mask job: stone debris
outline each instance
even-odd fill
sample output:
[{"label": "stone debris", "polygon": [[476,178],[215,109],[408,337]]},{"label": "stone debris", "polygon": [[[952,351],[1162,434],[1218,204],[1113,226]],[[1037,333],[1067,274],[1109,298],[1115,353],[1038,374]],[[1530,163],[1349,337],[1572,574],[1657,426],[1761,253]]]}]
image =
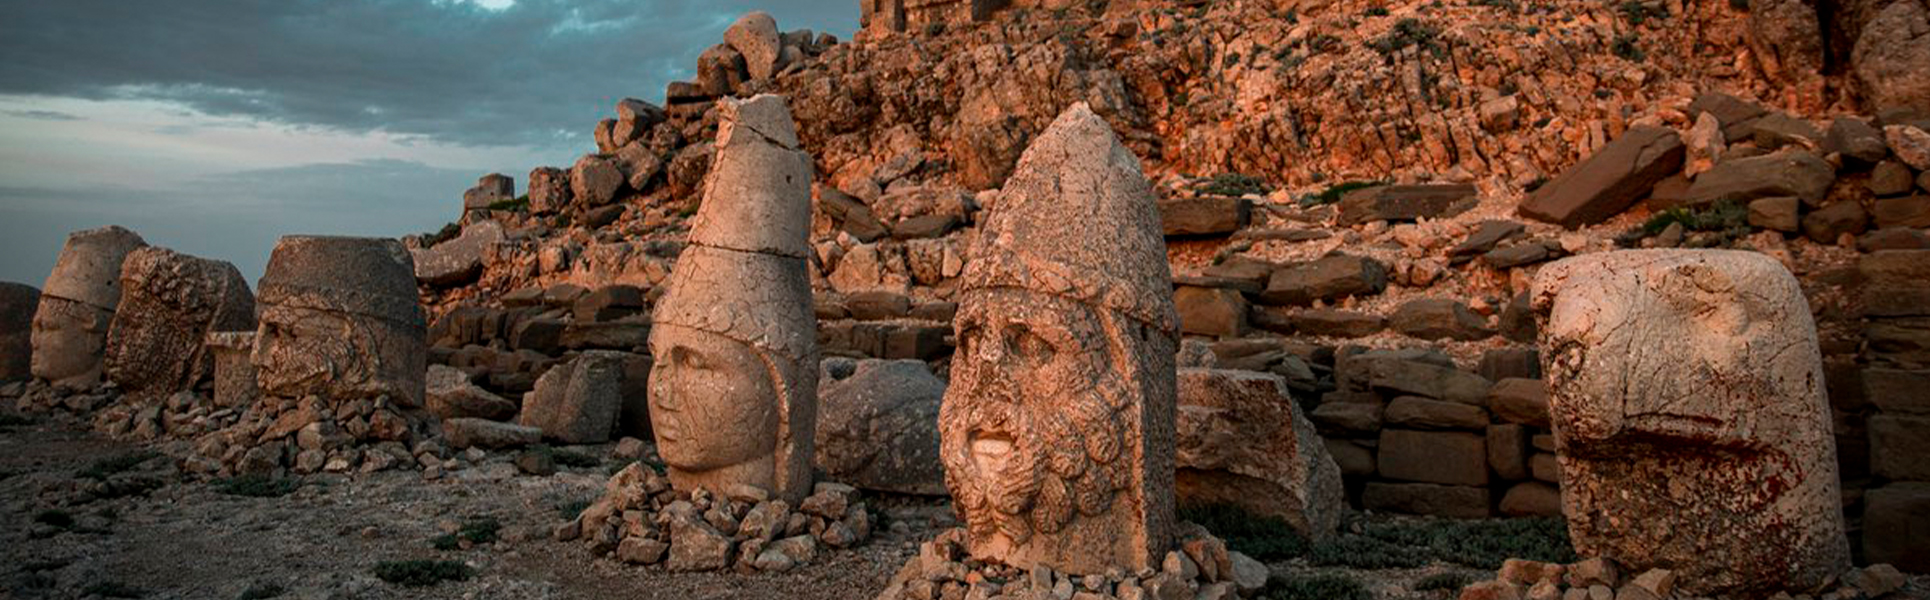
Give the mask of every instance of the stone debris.
[{"label": "stone debris", "polygon": [[1182,545],[1163,554],[1161,562],[1134,570],[1114,568],[1102,573],[1083,575],[1060,571],[1041,565],[1027,569],[970,559],[965,529],[950,529],[919,546],[917,554],[892,577],[877,600],[900,600],[938,598],[1077,598],[1083,600],[1124,600],[1177,598],[1227,600],[1256,597],[1267,585],[1270,571],[1262,562],[1226,548],[1225,543],[1191,522],[1179,524]]},{"label": "stone debris", "polygon": [[[1626,572],[1612,560],[1596,557],[1565,565],[1513,558],[1505,559],[1494,579],[1476,582],[1461,589],[1457,597],[1461,600],[1496,600],[1500,599],[1535,600],[1702,600],[1709,597],[1684,590],[1686,581],[1677,572],[1662,568]],[[1889,595],[1903,587],[1907,580],[1896,568],[1888,564],[1874,564],[1863,568],[1850,568],[1840,578],[1812,588],[1802,588],[1802,593],[1795,595],[1786,590],[1754,596],[1776,600],[1903,597]]]},{"label": "stone debris", "polygon": [[669,478],[640,463],[632,463],[609,479],[601,496],[571,520],[557,527],[553,535],[559,541],[582,540],[597,555],[612,555],[621,562],[639,565],[661,565],[669,571],[708,571],[731,569],[741,573],[785,571],[818,561],[820,555],[855,548],[871,538],[877,519],[853,487],[822,481],[796,507],[763,488],[741,485],[716,494],[705,488],[682,490],[674,488]]}]

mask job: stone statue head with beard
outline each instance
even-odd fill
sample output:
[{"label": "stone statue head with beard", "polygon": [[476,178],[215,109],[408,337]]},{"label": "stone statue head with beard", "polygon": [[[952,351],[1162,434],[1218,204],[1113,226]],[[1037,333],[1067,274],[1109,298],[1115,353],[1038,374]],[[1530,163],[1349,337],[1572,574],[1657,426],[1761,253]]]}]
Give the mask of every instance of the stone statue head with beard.
[{"label": "stone statue head with beard", "polygon": [[257,368],[260,391],[265,396],[296,398],[315,395],[332,403],[385,396],[403,406],[422,406],[425,389],[426,356],[425,320],[416,295],[413,260],[398,241],[390,239],[313,236],[285,236],[278,242],[259,286],[259,325],[252,361]]},{"label": "stone statue head with beard", "polygon": [[958,346],[940,416],[941,450],[948,485],[967,528],[971,555],[1024,568],[1041,564],[1062,572],[1089,574],[1154,567],[1172,545],[1177,319],[1171,300],[1172,283],[1155,199],[1135,157],[1119,143],[1108,124],[1082,103],[1069,108],[1026,151],[975,239],[961,284],[961,305],[954,324]]}]

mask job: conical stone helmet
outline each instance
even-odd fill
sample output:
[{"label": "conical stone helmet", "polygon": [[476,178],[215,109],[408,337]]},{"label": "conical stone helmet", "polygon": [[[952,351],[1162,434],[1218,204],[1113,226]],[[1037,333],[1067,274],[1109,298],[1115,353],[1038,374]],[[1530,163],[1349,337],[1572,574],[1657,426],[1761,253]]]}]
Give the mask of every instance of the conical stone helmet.
[{"label": "conical stone helmet", "polygon": [[127,255],[134,250],[148,245],[138,234],[119,226],[108,226],[99,228],[73,232],[69,235],[53,269],[45,282],[43,295],[74,301],[110,311],[118,306],[121,291],[120,280],[122,265]]},{"label": "conical stone helmet", "polygon": [[1145,226],[1159,221],[1160,215],[1137,159],[1119,143],[1110,126],[1082,102],[1067,109],[1024,153],[975,240],[960,283],[964,294],[1001,288],[1029,290],[1119,312],[1176,339],[1178,319],[1171,300],[1170,269],[1160,228]]}]

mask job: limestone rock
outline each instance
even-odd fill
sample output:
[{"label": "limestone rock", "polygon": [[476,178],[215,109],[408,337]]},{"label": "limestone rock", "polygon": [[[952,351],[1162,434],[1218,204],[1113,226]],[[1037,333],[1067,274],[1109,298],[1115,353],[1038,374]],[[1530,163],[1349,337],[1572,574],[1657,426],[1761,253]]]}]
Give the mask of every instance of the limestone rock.
[{"label": "limestone rock", "polygon": [[470,417],[498,421],[510,419],[516,415],[518,408],[516,403],[476,386],[464,371],[443,365],[430,365],[426,377],[426,405],[431,412],[444,419]]},{"label": "limestone rock", "polygon": [[1893,125],[1885,125],[1884,133],[1892,151],[1899,160],[1919,171],[1930,171],[1930,134],[1923,129],[1909,125]]},{"label": "limestone rock", "polygon": [[1301,534],[1316,539],[1333,535],[1345,507],[1338,465],[1277,376],[1240,371],[1183,368],[1179,373],[1176,493],[1181,506],[1236,505],[1251,514],[1280,518]]},{"label": "limestone rock", "polygon": [[1698,176],[1688,191],[1688,202],[1694,205],[1708,205],[1726,201],[1742,203],[1765,197],[1792,196],[1799,198],[1805,206],[1814,207],[1820,205],[1835,178],[1834,167],[1811,152],[1800,150],[1787,150],[1779,153],[1724,161],[1709,171]]},{"label": "limestone rock", "polygon": [[256,331],[251,330],[239,332],[210,332],[204,341],[213,363],[213,399],[216,406],[243,410],[255,403],[259,395],[256,379],[256,370],[250,359],[255,347]]},{"label": "limestone rock", "polygon": [[1168,236],[1222,235],[1231,233],[1248,225],[1251,219],[1251,203],[1244,199],[1208,196],[1195,198],[1179,198],[1159,201],[1159,209],[1163,234]]},{"label": "limestone rock", "polygon": [[480,177],[475,186],[466,191],[463,195],[463,209],[468,210],[485,210],[495,203],[511,200],[516,197],[513,178],[500,174],[493,173]]},{"label": "limestone rock", "polygon": [[1820,244],[1833,244],[1843,234],[1860,234],[1865,230],[1869,221],[1869,216],[1860,203],[1853,201],[1838,201],[1812,211],[1802,219],[1802,228],[1806,237]]},{"label": "limestone rock", "polygon": [[258,288],[259,325],[253,358],[262,394],[282,398],[323,397],[333,405],[385,396],[404,407],[422,406],[427,359],[425,318],[419,304],[412,260],[400,242],[390,239],[313,236],[285,236],[277,243]]},{"label": "limestone rock", "polygon": [[625,177],[618,167],[607,159],[594,155],[585,155],[578,160],[570,171],[570,188],[575,201],[580,202],[589,207],[598,207],[609,203],[615,198],[616,192],[625,184]]},{"label": "limestone rock", "polygon": [[623,353],[608,351],[586,351],[569,363],[552,368],[537,380],[535,390],[525,395],[517,424],[541,429],[547,438],[570,444],[602,443],[609,440],[622,405]]},{"label": "limestone rock", "polygon": [[1377,294],[1384,290],[1387,284],[1387,268],[1385,264],[1370,258],[1336,254],[1305,263],[1280,268],[1271,275],[1262,297],[1268,304],[1289,305],[1306,305],[1318,300],[1332,301],[1347,297]]},{"label": "limestone rock", "polygon": [[755,10],[740,17],[724,34],[725,42],[744,56],[750,74],[753,79],[767,79],[775,74],[779,55],[782,48],[775,19],[767,13]]},{"label": "limestone rock", "polygon": [[143,395],[156,400],[179,391],[189,390],[212,375],[212,357],[205,349],[205,339],[210,332],[252,330],[255,326],[255,301],[244,279],[233,264],[190,256],[154,246],[132,250],[124,260],[121,275],[122,298],[113,318],[103,358],[107,377],[129,394]]},{"label": "limestone rock", "polygon": [[798,502],[811,491],[819,365],[816,324],[807,263],[811,204],[811,159],[799,147],[789,110],[782,97],[761,95],[746,101],[720,101],[715,164],[708,172],[703,202],[691,222],[690,246],[680,256],[654,309],[649,344],[653,358],[648,395],[652,430],[674,486],[685,491],[752,485],[788,502]]},{"label": "limestone rock", "polygon": [[1541,270],[1532,291],[1536,308],[1546,316],[1543,363],[1550,382],[1550,409],[1561,455],[1560,478],[1572,537],[1579,554],[1610,557],[1634,569],[1669,568],[1682,575],[1683,591],[1692,594],[1754,594],[1819,587],[1849,567],[1829,414],[1815,329],[1798,283],[1780,263],[1763,254],[1728,251],[1651,250],[1591,254],[1558,262]]},{"label": "limestone rock", "polygon": [[[1930,115],[1930,45],[1924,42],[1930,38],[1930,9],[1918,2],[1890,2],[1864,24],[1850,57],[1851,66],[1865,103],[1865,109],[1879,114],[1894,111],[1914,112],[1919,115]],[[1930,168],[1917,163],[1918,170]]]},{"label": "limestone rock", "polygon": [[1480,340],[1491,336],[1495,333],[1487,327],[1486,320],[1473,312],[1465,305],[1455,300],[1442,298],[1427,298],[1408,302],[1400,306],[1390,318],[1389,323],[1393,329],[1411,337],[1426,340],[1450,339],[1459,340]]},{"label": "limestone rock", "polygon": [[485,220],[464,227],[460,235],[429,248],[412,251],[416,279],[422,283],[435,287],[453,287],[471,282],[481,275],[486,252],[506,239],[502,226],[495,221]]},{"label": "limestone rock", "polygon": [[1425,184],[1421,185],[1390,185],[1369,187],[1351,191],[1343,195],[1339,203],[1337,225],[1348,226],[1375,221],[1411,222],[1424,218],[1432,219],[1451,217],[1472,208],[1478,201],[1478,190],[1471,184]]},{"label": "limestone rock", "polygon": [[1179,321],[1171,301],[1172,283],[1154,195],[1136,157],[1124,148],[1106,121],[1081,102],[1064,111],[1029,147],[983,220],[960,283],[957,351],[940,417],[941,451],[948,485],[968,532],[970,555],[1027,569],[1037,564],[1074,575],[1153,568],[1174,540],[1173,490],[1175,369]]},{"label": "limestone rock", "polygon": [[552,167],[536,167],[529,175],[528,199],[530,212],[537,215],[548,215],[560,212],[571,204],[573,196],[569,172]]},{"label": "limestone rock", "polygon": [[441,425],[445,438],[453,448],[485,448],[492,449],[511,448],[535,444],[541,441],[543,433],[540,429],[478,418],[463,417],[443,420]]},{"label": "limestone rock", "polygon": [[1681,171],[1685,154],[1684,146],[1678,134],[1668,128],[1641,126],[1631,129],[1555,179],[1535,190],[1519,207],[1520,215],[1572,228],[1601,222],[1619,214],[1647,195],[1659,180]]},{"label": "limestone rock", "polygon": [[40,291],[32,286],[11,282],[0,282],[0,382],[30,378],[32,354],[31,332],[34,315],[40,300]]},{"label": "limestone rock", "polygon": [[937,422],[940,402],[946,387],[923,362],[914,360],[865,360],[856,362],[854,373],[840,379],[824,381],[819,392],[819,414],[816,442],[817,466],[831,479],[864,489],[906,494],[945,495]]},{"label": "limestone rock", "polygon": [[1371,510],[1459,518],[1479,519],[1491,516],[1490,503],[1490,491],[1484,487],[1478,487],[1421,483],[1402,483],[1370,481],[1364,487],[1361,500],[1363,507]]},{"label": "limestone rock", "polygon": [[1864,558],[1871,563],[1889,563],[1899,568],[1918,573],[1930,572],[1930,541],[1918,533],[1930,524],[1930,483],[1918,482],[1896,482],[1866,492],[1864,516]]},{"label": "limestone rock", "polygon": [[59,386],[90,387],[100,382],[103,352],[113,312],[118,305],[121,294],[120,279],[122,264],[128,253],[147,244],[138,235],[117,225],[71,233],[43,287],[39,305],[33,316],[31,371],[33,376]]},{"label": "limestone rock", "polygon": [[1773,197],[1754,200],[1748,203],[1748,225],[1783,232],[1794,232],[1799,230],[1800,226],[1799,212],[1801,205],[1800,199],[1793,197]]},{"label": "limestone rock", "polygon": [[1453,485],[1484,486],[1489,483],[1485,435],[1459,432],[1431,432],[1391,429],[1381,431],[1378,458],[1380,476],[1393,480]]},{"label": "limestone rock", "polygon": [[1851,117],[1840,117],[1833,120],[1824,137],[1822,147],[1825,152],[1837,153],[1865,164],[1874,164],[1889,156],[1889,150],[1881,131],[1870,125],[1867,121]]},{"label": "limestone rock", "polygon": [[1189,334],[1224,337],[1239,337],[1247,332],[1248,303],[1240,292],[1231,289],[1182,286],[1174,294],[1173,301],[1179,314],[1182,331]]},{"label": "limestone rock", "polygon": [[1490,390],[1488,406],[1500,420],[1545,429],[1551,427],[1546,387],[1542,381],[1533,379],[1510,378],[1498,381]]},{"label": "limestone rock", "polygon": [[1385,423],[1390,427],[1421,430],[1486,430],[1489,421],[1487,411],[1478,406],[1409,396],[1396,398],[1389,403],[1384,414]]}]

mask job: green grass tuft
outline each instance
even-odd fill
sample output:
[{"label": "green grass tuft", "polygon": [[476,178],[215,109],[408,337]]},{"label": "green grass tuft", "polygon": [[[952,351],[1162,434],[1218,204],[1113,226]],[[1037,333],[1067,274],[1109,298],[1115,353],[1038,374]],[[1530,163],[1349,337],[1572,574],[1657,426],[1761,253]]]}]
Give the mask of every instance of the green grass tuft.
[{"label": "green grass tuft", "polygon": [[1747,207],[1737,202],[1725,201],[1711,206],[1694,209],[1680,207],[1667,210],[1654,215],[1641,226],[1643,234],[1650,236],[1657,235],[1674,223],[1680,223],[1687,232],[1721,232],[1737,236],[1746,236],[1749,231]]},{"label": "green grass tuft", "polygon": [[248,497],[264,498],[285,496],[293,492],[301,486],[301,481],[294,479],[273,477],[261,475],[244,475],[236,477],[216,480],[213,484],[216,490],[225,494]]},{"label": "green grass tuft", "polygon": [[465,581],[474,575],[474,570],[462,562],[446,560],[409,560],[407,561],[387,561],[377,564],[373,569],[373,575],[389,583],[412,587],[421,587],[434,585],[444,581]]},{"label": "green grass tuft", "polygon": [[1612,42],[1610,49],[1613,54],[1619,57],[1632,62],[1640,62],[1646,58],[1646,53],[1637,45],[1638,38],[1633,32],[1617,36]]},{"label": "green grass tuft", "polygon": [[1396,22],[1394,28],[1386,34],[1367,43],[1370,48],[1383,55],[1390,55],[1409,47],[1418,47],[1440,55],[1445,50],[1435,42],[1440,33],[1439,29],[1416,18],[1403,18]]},{"label": "green grass tuft", "polygon": [[487,208],[493,211],[502,211],[525,212],[529,211],[529,198],[526,194],[512,199],[503,200],[490,204]]},{"label": "green grass tuft", "polygon": [[1304,203],[1310,205],[1321,205],[1337,203],[1346,193],[1356,190],[1386,185],[1386,181],[1349,181],[1332,185]]},{"label": "green grass tuft", "polygon": [[72,514],[62,510],[54,509],[50,509],[36,513],[33,519],[36,523],[47,525],[62,529],[68,529],[74,526],[76,521]]},{"label": "green grass tuft", "polygon": [[1367,569],[1414,568],[1438,561],[1485,569],[1497,569],[1506,558],[1521,558],[1543,562],[1566,563],[1577,560],[1567,535],[1565,522],[1559,519],[1516,519],[1490,520],[1418,519],[1363,523],[1359,534],[1345,533],[1324,541],[1310,542],[1277,518],[1253,515],[1233,506],[1183,507],[1178,515],[1181,520],[1197,523],[1225,541],[1229,548],[1267,562],[1305,557],[1313,565]]},{"label": "green grass tuft", "polygon": [[1266,600],[1369,600],[1373,597],[1364,584],[1351,576],[1343,575],[1321,575],[1299,576],[1271,577],[1259,597]]},{"label": "green grass tuft", "polygon": [[575,520],[586,509],[594,502],[590,499],[573,499],[558,502],[555,507],[560,517],[565,521]]},{"label": "green grass tuft", "polygon": [[1258,177],[1236,173],[1215,175],[1207,185],[1201,188],[1203,192],[1214,195],[1239,197],[1251,194],[1261,195],[1269,191],[1265,181]]}]

